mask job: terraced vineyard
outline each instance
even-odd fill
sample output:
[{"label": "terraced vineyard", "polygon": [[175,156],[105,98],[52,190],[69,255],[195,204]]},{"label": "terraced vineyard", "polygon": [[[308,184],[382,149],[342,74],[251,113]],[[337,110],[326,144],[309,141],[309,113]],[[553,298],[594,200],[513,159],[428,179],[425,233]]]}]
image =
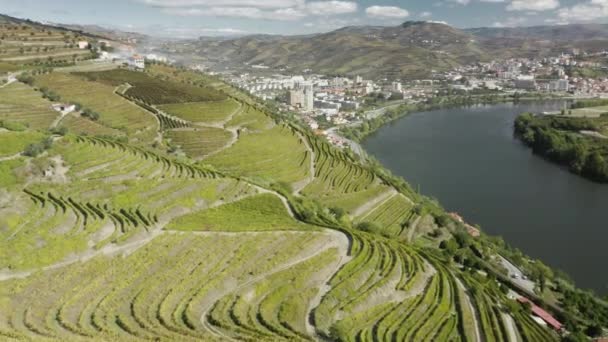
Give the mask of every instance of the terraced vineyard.
[{"label": "terraced vineyard", "polygon": [[10,131],[6,132],[0,132],[0,157],[5,157],[14,155],[19,153],[23,151],[29,144],[36,143],[42,140],[44,136],[42,133],[36,132],[13,132]]},{"label": "terraced vineyard", "polygon": [[122,84],[127,83],[131,85],[126,94],[149,104],[157,105],[166,104],[225,100],[226,96],[214,89],[209,87],[201,87],[183,83],[164,80],[141,72],[119,69],[107,71],[82,73],[77,74],[93,81],[99,81],[114,86],[118,86]]},{"label": "terraced vineyard", "polygon": [[400,236],[404,231],[413,217],[414,217],[414,213],[412,210],[412,202],[403,195],[397,194],[390,197],[379,205],[371,210],[366,214],[356,219],[361,222],[375,222],[381,225],[385,233],[391,236]]},{"label": "terraced vineyard", "polygon": [[168,131],[166,135],[171,141],[172,144],[178,146],[190,157],[194,159],[199,159],[220,150],[229,145],[233,137],[231,132],[218,128],[214,128],[200,127],[202,128],[182,129],[176,129]]},{"label": "terraced vineyard", "polygon": [[[332,267],[337,255],[331,244],[331,235],[320,233],[257,233],[224,235],[163,234],[138,251],[124,258],[97,257],[82,265],[76,265],[34,276],[26,280],[14,280],[2,285],[14,296],[10,302],[3,301],[0,319],[0,336],[16,338],[52,338],[66,340],[89,338],[104,339],[150,339],[156,337],[174,340],[217,339],[225,335],[237,338],[277,338],[277,331],[289,338],[304,335],[303,329],[306,299],[313,294],[301,294],[298,287],[284,287],[292,280],[298,280],[302,287],[319,286],[321,282],[305,277],[324,267]],[[41,298],[36,289],[53,282],[56,290]],[[265,293],[276,291],[284,296],[265,297]]]},{"label": "terraced vineyard", "polygon": [[77,46],[79,41],[87,41],[91,39],[74,32],[62,31],[57,29],[46,27],[32,23],[19,22],[0,20],[0,61],[19,63],[62,62],[72,62],[76,60],[83,60],[91,57],[91,52],[87,49],[81,49]]},{"label": "terraced vineyard", "polygon": [[224,171],[240,175],[257,178],[262,182],[279,181],[290,183],[295,183],[306,178],[309,174],[310,153],[304,144],[290,128],[283,126],[278,126],[260,133],[242,133],[236,144],[220,153],[207,158],[203,161]]},{"label": "terraced vineyard", "polygon": [[[506,341],[513,332],[527,341],[557,341],[558,335],[536,324],[524,308],[515,307],[491,272],[454,265],[454,258],[437,248],[442,240],[456,239],[459,227],[433,224],[439,235],[409,242],[402,238],[413,218],[435,222],[436,217],[417,209],[422,204],[368,166],[295,125],[271,117],[247,95],[209,76],[164,65],[153,65],[147,74],[122,70],[36,75],[35,84],[60,94],[62,102],[78,103],[101,114],[97,121],[72,113],[57,122],[69,132],[45,131],[58,116],[41,111],[48,104],[35,89],[17,82],[0,90],[9,92],[7,103],[15,102],[22,113],[9,118],[22,124],[23,132],[0,131],[0,140],[8,151],[0,156],[0,340],[189,340],[295,341],[307,340],[370,341]],[[19,155],[30,143],[52,136],[43,150],[33,156]],[[366,232],[353,228],[364,222],[379,226],[382,232]],[[468,257],[472,252],[465,247],[459,251]]]},{"label": "terraced vineyard", "polygon": [[0,121],[4,120],[14,122],[18,122],[24,124],[33,129],[46,129],[50,127],[54,120],[58,117],[59,113],[53,110],[50,102],[42,98],[40,93],[37,92],[32,88],[22,83],[16,82],[0,87]]},{"label": "terraced vineyard", "polygon": [[43,75],[36,77],[36,85],[40,87],[45,87],[53,91],[59,95],[63,101],[81,104],[84,108],[88,108],[100,114],[99,122],[105,126],[122,131],[135,139],[148,142],[155,138],[158,127],[158,123],[152,114],[149,113],[119,96],[114,93],[114,87],[97,82],[86,81],[79,77],[73,75],[62,73],[50,73],[52,74]]},{"label": "terraced vineyard", "polygon": [[220,101],[174,104],[160,105],[159,109],[190,122],[215,123],[221,122],[227,119],[238,111],[241,106],[238,102],[231,99]]},{"label": "terraced vineyard", "polygon": [[116,129],[111,128],[103,125],[99,123],[83,117],[79,115],[66,115],[60,122],[60,127],[65,127],[71,132],[79,134],[83,134],[97,136],[122,136],[126,134]]},{"label": "terraced vineyard", "polygon": [[342,152],[337,150],[326,143],[309,135],[307,137],[314,152],[315,176],[314,180],[301,192],[331,206],[339,206],[352,213],[361,205],[389,190],[389,188],[372,172],[351,160],[349,156]]}]

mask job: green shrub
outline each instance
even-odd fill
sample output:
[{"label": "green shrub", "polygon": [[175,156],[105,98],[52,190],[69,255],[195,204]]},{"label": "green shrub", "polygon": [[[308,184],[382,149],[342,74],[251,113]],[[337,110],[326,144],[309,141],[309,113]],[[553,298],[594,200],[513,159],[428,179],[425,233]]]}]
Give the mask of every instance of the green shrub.
[{"label": "green shrub", "polygon": [[19,132],[27,130],[27,126],[21,123],[4,120],[0,120],[0,127],[6,129],[10,131]]}]

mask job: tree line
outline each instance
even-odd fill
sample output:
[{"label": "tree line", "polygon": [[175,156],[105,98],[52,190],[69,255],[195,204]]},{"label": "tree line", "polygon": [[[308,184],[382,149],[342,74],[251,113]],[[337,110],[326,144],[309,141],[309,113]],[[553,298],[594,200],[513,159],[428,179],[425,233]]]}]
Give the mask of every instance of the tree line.
[{"label": "tree line", "polygon": [[545,117],[534,116],[528,112],[519,116],[516,120],[514,129],[516,136],[533,149],[534,153],[566,166],[574,173],[578,174],[597,182],[608,183],[608,163],[606,159],[608,155],[608,140],[582,136],[579,132],[583,130],[597,131],[599,127],[593,119],[585,118],[567,118],[551,116]]}]

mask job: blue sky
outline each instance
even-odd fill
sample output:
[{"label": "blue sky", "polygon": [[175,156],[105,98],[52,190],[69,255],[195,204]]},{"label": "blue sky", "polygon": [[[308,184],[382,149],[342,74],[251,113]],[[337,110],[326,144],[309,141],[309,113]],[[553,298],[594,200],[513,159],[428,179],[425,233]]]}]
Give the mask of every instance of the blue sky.
[{"label": "blue sky", "polygon": [[608,23],[608,0],[103,0],[0,0],[0,13],[42,21],[73,24],[93,24],[156,35],[184,38],[205,35],[223,35],[261,33],[282,34],[302,34],[327,31],[349,25],[395,25],[408,20],[424,20],[445,22],[458,28],[489,26],[523,26],[585,22]]}]

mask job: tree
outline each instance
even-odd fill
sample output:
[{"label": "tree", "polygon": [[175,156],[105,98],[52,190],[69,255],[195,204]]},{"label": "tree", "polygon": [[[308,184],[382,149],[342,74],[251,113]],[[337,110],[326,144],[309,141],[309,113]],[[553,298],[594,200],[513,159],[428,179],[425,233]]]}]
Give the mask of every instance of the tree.
[{"label": "tree", "polygon": [[591,337],[600,337],[603,333],[603,331],[602,326],[596,323],[591,325],[585,330],[585,332],[586,334]]},{"label": "tree", "polygon": [[599,152],[595,151],[589,155],[586,161],[585,166],[583,171],[585,175],[597,180],[604,180],[608,179],[608,175],[607,168],[605,160]]},{"label": "tree", "polygon": [[346,211],[343,209],[339,207],[333,207],[329,209],[332,214],[339,220],[346,215]]},{"label": "tree", "polygon": [[367,232],[373,233],[377,233],[381,231],[381,227],[377,224],[372,222],[361,222],[355,227],[358,229]]},{"label": "tree", "polygon": [[440,243],[439,247],[443,250],[450,255],[454,255],[458,248],[459,247],[457,242],[453,239],[448,239],[450,240],[444,240]]}]

